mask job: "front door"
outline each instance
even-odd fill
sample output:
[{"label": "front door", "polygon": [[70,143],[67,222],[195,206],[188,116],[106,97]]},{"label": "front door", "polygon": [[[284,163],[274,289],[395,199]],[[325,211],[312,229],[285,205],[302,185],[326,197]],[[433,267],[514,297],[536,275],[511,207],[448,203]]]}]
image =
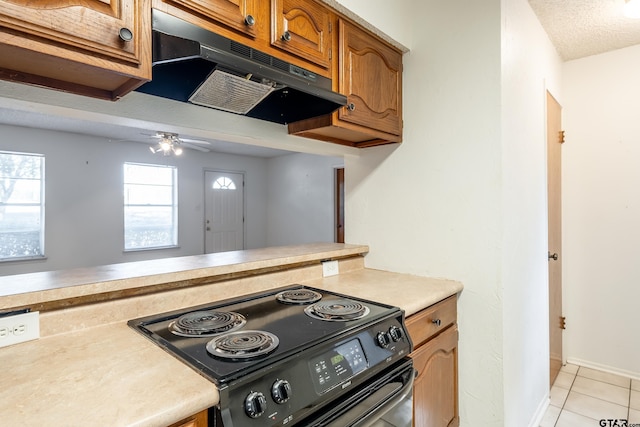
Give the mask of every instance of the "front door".
[{"label": "front door", "polygon": [[562,293],[561,218],[561,148],[564,137],[561,128],[561,107],[551,94],[547,93],[547,156],[548,190],[548,231],[549,287],[550,366],[550,386],[552,386],[562,365],[562,332],[564,328],[564,319],[562,315]]},{"label": "front door", "polygon": [[218,171],[205,171],[205,253],[230,251],[244,249],[244,174]]}]

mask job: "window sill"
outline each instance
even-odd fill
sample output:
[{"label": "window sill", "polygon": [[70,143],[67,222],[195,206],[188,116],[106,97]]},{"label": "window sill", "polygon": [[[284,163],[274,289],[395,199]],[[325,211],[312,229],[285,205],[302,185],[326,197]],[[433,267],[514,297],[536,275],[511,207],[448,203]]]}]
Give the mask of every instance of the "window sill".
[{"label": "window sill", "polygon": [[124,254],[141,252],[154,251],[158,250],[159,251],[171,249],[180,249],[180,246],[176,245],[171,245],[169,246],[163,246],[144,248],[139,248],[125,249],[123,252]]}]

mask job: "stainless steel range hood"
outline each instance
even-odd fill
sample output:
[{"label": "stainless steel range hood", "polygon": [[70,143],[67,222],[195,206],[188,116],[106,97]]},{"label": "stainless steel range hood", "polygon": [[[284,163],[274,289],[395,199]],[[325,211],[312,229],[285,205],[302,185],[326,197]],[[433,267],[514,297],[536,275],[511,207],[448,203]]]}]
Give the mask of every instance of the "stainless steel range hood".
[{"label": "stainless steel range hood", "polygon": [[346,97],[331,90],[331,80],[319,75],[201,28],[157,10],[153,10],[153,80],[141,86],[137,91],[162,97],[218,109],[273,122],[284,124],[327,114],[346,104]]}]

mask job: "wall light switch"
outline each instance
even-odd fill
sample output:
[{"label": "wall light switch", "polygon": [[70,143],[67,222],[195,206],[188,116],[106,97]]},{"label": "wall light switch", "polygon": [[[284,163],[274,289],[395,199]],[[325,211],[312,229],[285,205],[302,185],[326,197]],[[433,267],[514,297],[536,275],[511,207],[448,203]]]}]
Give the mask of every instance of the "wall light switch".
[{"label": "wall light switch", "polygon": [[39,332],[39,312],[36,311],[4,317],[0,317],[0,347],[4,347],[28,341],[37,339],[40,337]]},{"label": "wall light switch", "polygon": [[338,261],[324,261],[326,262],[322,262],[323,270],[323,277],[333,276],[339,274],[339,270]]}]

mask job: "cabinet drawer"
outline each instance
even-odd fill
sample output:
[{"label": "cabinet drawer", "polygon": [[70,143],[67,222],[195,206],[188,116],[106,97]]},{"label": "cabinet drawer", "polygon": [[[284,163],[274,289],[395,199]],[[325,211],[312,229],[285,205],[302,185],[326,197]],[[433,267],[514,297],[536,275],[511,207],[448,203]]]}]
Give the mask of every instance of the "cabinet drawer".
[{"label": "cabinet drawer", "polygon": [[406,325],[414,346],[417,347],[439,333],[456,323],[457,313],[457,297],[454,295],[407,318]]}]

